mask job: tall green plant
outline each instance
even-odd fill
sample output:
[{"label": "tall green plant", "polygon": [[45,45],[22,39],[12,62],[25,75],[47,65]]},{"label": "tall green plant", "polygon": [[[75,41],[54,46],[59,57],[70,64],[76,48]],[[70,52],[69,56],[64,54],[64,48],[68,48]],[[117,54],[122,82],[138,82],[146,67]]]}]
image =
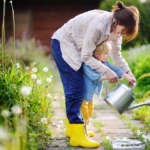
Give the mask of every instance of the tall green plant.
[{"label": "tall green plant", "polygon": [[12,0],[10,2],[12,13],[13,27],[13,46],[15,50],[15,18],[13,6]]},{"label": "tall green plant", "polygon": [[1,46],[2,44],[1,51],[1,58],[3,70],[5,70],[5,18],[6,4],[6,0],[3,0],[3,12],[2,25],[2,37]]}]

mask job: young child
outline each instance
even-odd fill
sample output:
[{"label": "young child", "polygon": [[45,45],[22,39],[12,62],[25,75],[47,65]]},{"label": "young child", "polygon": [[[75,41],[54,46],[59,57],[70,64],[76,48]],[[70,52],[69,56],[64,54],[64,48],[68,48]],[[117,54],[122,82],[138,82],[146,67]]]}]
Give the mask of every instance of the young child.
[{"label": "young child", "polygon": [[[85,64],[83,64],[84,78],[84,88],[83,99],[81,107],[81,111],[86,125],[87,125],[89,124],[89,120],[92,114],[93,110],[93,101],[92,99],[95,92],[98,96],[100,96],[103,82],[106,78],[105,79],[105,75],[100,74],[91,69],[90,67]],[[131,79],[132,81],[131,77],[118,67],[114,66],[107,61],[108,55],[109,57],[109,53],[111,50],[111,44],[110,46],[109,42],[105,42],[98,46],[97,46],[96,50],[95,50],[93,55],[96,59],[100,61],[112,70],[117,74],[118,78],[125,78],[130,81]],[[89,136],[93,136],[94,134],[94,133],[90,131],[88,134]]]}]

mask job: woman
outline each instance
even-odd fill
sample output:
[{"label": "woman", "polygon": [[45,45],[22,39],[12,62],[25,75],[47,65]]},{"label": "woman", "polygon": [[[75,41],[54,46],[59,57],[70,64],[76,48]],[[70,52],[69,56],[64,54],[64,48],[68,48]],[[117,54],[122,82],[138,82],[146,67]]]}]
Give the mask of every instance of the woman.
[{"label": "woman", "polygon": [[78,15],[71,19],[55,32],[52,37],[52,54],[58,68],[63,85],[64,89],[66,104],[66,112],[68,120],[66,135],[70,137],[70,146],[79,146],[87,148],[93,148],[101,145],[97,142],[89,139],[86,133],[85,126],[80,109],[82,103],[83,87],[84,84],[83,79],[83,74],[82,63],[84,63],[91,67],[95,71],[105,76],[107,80],[111,83],[116,83],[118,80],[116,73],[109,68],[93,57],[93,51],[95,50],[96,46],[107,40],[111,42],[112,47],[111,56],[114,61],[122,70],[130,75],[132,79],[129,83],[131,86],[136,80],[132,74],[126,62],[122,57],[120,52],[122,40],[122,36],[129,41],[135,38],[138,32],[139,17],[139,13],[136,7],[132,6],[127,7],[121,2],[117,2],[114,6],[112,12],[110,12],[99,10],[92,10]]}]

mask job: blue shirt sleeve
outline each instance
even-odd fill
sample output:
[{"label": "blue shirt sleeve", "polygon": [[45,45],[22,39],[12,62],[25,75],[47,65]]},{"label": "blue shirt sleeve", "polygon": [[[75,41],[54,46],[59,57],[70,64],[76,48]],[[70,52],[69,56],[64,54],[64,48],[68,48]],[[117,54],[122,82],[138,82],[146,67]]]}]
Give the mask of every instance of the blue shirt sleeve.
[{"label": "blue shirt sleeve", "polygon": [[108,62],[104,62],[105,65],[107,66],[117,74],[118,78],[122,78],[121,77],[125,72],[118,67],[117,67],[113,65]]},{"label": "blue shirt sleeve", "polygon": [[88,77],[89,79],[93,81],[97,80],[102,77],[102,74],[97,73],[97,72],[92,69],[87,65],[83,63],[83,67],[84,75]]}]

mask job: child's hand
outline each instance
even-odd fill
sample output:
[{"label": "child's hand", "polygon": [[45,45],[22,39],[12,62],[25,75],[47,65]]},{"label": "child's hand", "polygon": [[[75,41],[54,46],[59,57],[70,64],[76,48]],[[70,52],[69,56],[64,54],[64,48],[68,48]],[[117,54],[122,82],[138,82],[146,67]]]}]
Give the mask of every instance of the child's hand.
[{"label": "child's hand", "polygon": [[110,81],[108,82],[112,84],[112,83],[116,83],[118,80],[118,79],[117,75],[114,71],[110,70],[106,72],[105,72],[103,76],[99,79],[99,81],[106,80]]}]

